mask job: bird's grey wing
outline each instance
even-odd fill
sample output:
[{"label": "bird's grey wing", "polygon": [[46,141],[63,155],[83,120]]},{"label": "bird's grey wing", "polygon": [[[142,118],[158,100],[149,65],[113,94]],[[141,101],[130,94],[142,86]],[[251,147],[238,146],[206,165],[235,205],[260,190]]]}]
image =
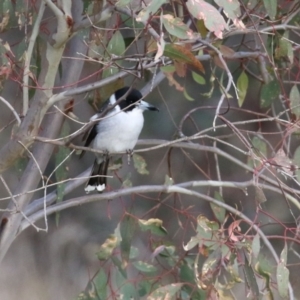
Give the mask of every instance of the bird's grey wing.
[{"label": "bird's grey wing", "polygon": [[[83,141],[84,139],[85,141],[84,147],[88,147],[97,135],[97,128],[98,123],[97,123],[87,131],[85,133],[83,137]],[[101,116],[101,113],[105,111],[108,107],[110,103],[109,104],[109,100],[106,100],[100,108],[98,113],[91,118],[91,120],[95,120]],[[80,158],[84,155],[85,151],[82,151],[80,155]]]},{"label": "bird's grey wing", "polygon": [[[96,128],[97,124],[95,124],[91,129],[84,134],[83,139],[83,140],[87,140],[85,142],[84,147],[88,147],[92,141],[93,141],[97,134],[97,130]],[[80,159],[84,155],[85,151],[83,150],[80,155]]]}]

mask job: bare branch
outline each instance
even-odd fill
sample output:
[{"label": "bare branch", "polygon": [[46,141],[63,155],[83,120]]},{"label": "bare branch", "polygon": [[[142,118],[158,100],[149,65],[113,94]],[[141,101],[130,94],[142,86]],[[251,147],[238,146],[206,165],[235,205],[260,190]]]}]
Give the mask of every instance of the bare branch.
[{"label": "bare branch", "polygon": [[23,75],[23,108],[22,112],[23,116],[25,116],[27,112],[29,103],[29,96],[28,87],[29,83],[30,65],[31,60],[34,47],[36,39],[38,35],[41,22],[45,9],[45,3],[43,0],[40,5],[38,14],[35,23],[33,27],[31,36],[29,40],[29,43],[27,52],[25,52],[24,68]]}]

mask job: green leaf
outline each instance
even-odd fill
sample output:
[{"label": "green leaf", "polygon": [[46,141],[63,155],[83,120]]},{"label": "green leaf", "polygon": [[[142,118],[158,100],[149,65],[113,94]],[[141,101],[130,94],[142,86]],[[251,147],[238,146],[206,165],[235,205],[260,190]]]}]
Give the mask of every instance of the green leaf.
[{"label": "green leaf", "polygon": [[95,300],[96,294],[94,283],[93,284],[92,280],[90,281],[89,281],[87,286],[85,290],[78,295],[77,300]]},{"label": "green leaf", "polygon": [[231,19],[234,20],[239,17],[241,13],[240,8],[240,4],[238,0],[229,0],[231,1],[225,0],[215,0],[213,1],[225,10],[227,16]]},{"label": "green leaf", "polygon": [[[265,299],[274,299],[274,296],[271,288],[272,280],[271,282],[272,277],[271,273],[268,271],[267,272],[265,266],[266,262],[267,261],[263,261],[262,265],[261,262],[261,256],[259,260],[256,264],[255,267],[256,272],[264,279],[265,285],[265,290],[264,295],[265,293]],[[254,277],[255,283],[257,286],[257,283],[255,279]],[[258,291],[258,287],[257,290],[257,294],[259,294]],[[271,263],[270,261],[269,263]],[[273,274],[273,271],[272,272]]]},{"label": "green leaf", "polygon": [[142,297],[143,297],[149,294],[156,284],[151,280],[147,279],[148,280],[140,280],[138,283],[138,288],[139,296]]},{"label": "green leaf", "polygon": [[158,235],[160,236],[164,236],[167,234],[167,230],[163,227],[163,223],[162,220],[158,219],[150,218],[152,219],[145,220],[139,219],[139,225],[142,231],[145,231],[150,230],[152,234]]},{"label": "green leaf", "polygon": [[125,177],[125,178],[122,183],[122,187],[127,188],[132,187],[132,182],[130,178],[131,178],[131,173],[127,173]]},{"label": "green leaf", "polygon": [[289,97],[290,99],[290,105],[292,113],[298,118],[300,117],[300,96],[299,91],[296,85],[294,85],[291,90],[290,93]]},{"label": "green leaf", "polygon": [[172,35],[181,39],[192,39],[196,37],[196,35],[180,18],[176,18],[169,14],[167,14],[162,16],[162,18],[164,26],[168,32]]},{"label": "green leaf", "polygon": [[18,177],[19,175],[20,177],[23,173],[27,165],[28,161],[28,157],[21,157],[17,158],[14,164],[14,168],[16,169]]},{"label": "green leaf", "polygon": [[276,275],[277,281],[278,291],[281,297],[285,299],[288,299],[288,293],[289,275],[289,271],[283,262],[280,262],[277,267],[276,271]]},{"label": "green leaf", "polygon": [[142,156],[137,154],[133,154],[133,158],[134,166],[138,173],[144,175],[148,175],[149,173],[149,171],[147,169],[147,164],[145,160]]},{"label": "green leaf", "polygon": [[275,50],[275,56],[278,60],[279,59],[283,57],[288,57],[289,61],[292,63],[294,59],[294,53],[293,49],[292,44],[289,40],[289,32],[285,32],[282,38],[280,38],[278,45],[278,46]]},{"label": "green leaf", "polygon": [[[213,203],[210,203],[211,208],[217,220],[222,224],[224,222],[225,218],[226,210],[224,208]],[[215,192],[214,194],[214,198],[222,203],[224,203],[224,200],[220,194],[221,193]]]},{"label": "green leaf", "polygon": [[[229,264],[228,263],[227,271],[230,273],[231,277],[235,283],[239,283],[243,282],[239,274],[239,263],[237,258],[235,257],[232,263],[232,258],[231,260]],[[229,248],[228,251],[230,252]]]},{"label": "green leaf", "polygon": [[131,0],[119,0],[115,5],[118,7],[125,7],[130,4]]},{"label": "green leaf", "polygon": [[121,240],[120,245],[121,255],[124,263],[127,264],[129,260],[130,253],[132,240],[135,232],[136,223],[134,218],[127,214],[125,216],[120,223],[120,228]]},{"label": "green leaf", "polygon": [[271,20],[275,20],[275,19],[277,12],[277,0],[263,0],[264,5],[267,12],[267,13],[271,19]]},{"label": "green leaf", "polygon": [[259,299],[259,294],[260,296],[259,290],[254,271],[251,264],[248,260],[246,255],[244,254],[245,263],[244,264],[243,268],[245,276],[245,280],[247,285],[251,291],[252,295],[253,295],[253,299]]},{"label": "green leaf", "polygon": [[207,298],[204,291],[200,289],[195,290],[194,286],[195,282],[194,260],[186,258],[183,261],[179,271],[180,281],[182,282],[189,283],[191,284],[186,284],[181,288],[184,290],[190,295],[194,296],[186,299],[201,300],[207,299]]},{"label": "green leaf", "polygon": [[110,165],[108,169],[111,171],[116,171],[121,169],[123,165],[123,161],[121,157],[113,161],[113,163],[111,166]]},{"label": "green leaf", "polygon": [[133,263],[134,267],[138,270],[144,273],[153,273],[157,271],[157,268],[154,266],[145,262],[141,261],[136,261],[134,262]]},{"label": "green leaf", "polygon": [[[199,236],[204,239],[211,239],[215,240],[216,237],[214,237],[215,233],[218,231],[220,226],[219,226],[217,222],[213,221],[210,221],[209,219],[202,215],[199,215],[197,219],[197,228],[196,230]],[[205,240],[204,244],[207,245]]]},{"label": "green leaf", "polygon": [[139,252],[139,248],[132,246],[131,245],[129,259],[132,260],[136,258],[137,256],[138,258]]},{"label": "green leaf", "polygon": [[218,233],[219,227],[218,223],[213,221],[209,221],[205,216],[201,215],[199,215],[197,219],[197,235],[192,237],[191,238],[189,242],[185,245],[183,245],[184,250],[187,251],[191,250],[193,248],[197,245],[201,246],[200,247],[204,245],[208,247],[216,246],[216,242],[219,238]]},{"label": "green leaf", "polygon": [[[118,268],[118,271],[120,272],[113,272],[116,273],[111,276],[111,277],[115,279],[116,287],[117,292],[118,290],[119,298],[118,296],[117,299],[139,299],[138,298],[137,292],[134,286],[127,278],[127,276],[124,277],[124,275],[122,269]],[[109,297],[109,299],[116,299],[116,298],[117,297]]]},{"label": "green leaf", "polygon": [[165,0],[152,0],[147,6],[147,7],[140,11],[136,18],[137,21],[140,22],[144,22],[148,21],[149,17],[154,15],[160,8],[163,4],[167,3],[167,1]]},{"label": "green leaf", "polygon": [[261,156],[266,157],[267,155],[267,146],[266,142],[262,139],[256,136],[255,135],[251,141],[252,146],[256,149],[254,150],[260,153],[257,153]]},{"label": "green leaf", "polygon": [[252,246],[252,253],[255,258],[257,258],[259,254],[260,250],[260,238],[259,234],[256,234],[254,238],[253,237]]},{"label": "green leaf", "polygon": [[167,257],[174,258],[174,255],[176,250],[175,246],[170,245],[166,246],[167,245],[162,245],[158,247],[163,247],[163,250],[158,254],[163,257]]},{"label": "green leaf", "polygon": [[195,18],[200,20],[201,19],[203,20],[205,25],[208,29],[209,31],[214,32],[217,38],[223,39],[223,31],[228,28],[226,23],[220,12],[213,6],[210,4],[202,0],[187,0],[186,5],[189,11]]},{"label": "green leaf", "polygon": [[184,89],[183,94],[185,98],[189,101],[194,101],[195,99],[190,96],[187,92],[186,89]]},{"label": "green leaf", "polygon": [[97,299],[106,299],[107,297],[107,290],[106,290],[108,282],[108,277],[107,279],[106,273],[102,267],[99,272],[97,274],[93,281],[97,295]]},{"label": "green leaf", "polygon": [[171,284],[160,287],[151,293],[147,298],[147,300],[151,300],[166,299],[170,300],[174,299],[174,300],[179,298],[176,297],[176,293],[182,288],[183,284],[181,283],[174,283],[176,284]]},{"label": "green leaf", "polygon": [[274,101],[274,100],[278,99],[280,92],[280,86],[278,82],[279,81],[274,80],[264,85],[261,91],[260,100],[260,107],[263,108],[268,108]]},{"label": "green leaf", "polygon": [[288,250],[286,242],[284,246],[284,247],[280,255],[280,261],[284,263],[285,265],[287,262],[287,254]]},{"label": "green leaf", "polygon": [[114,250],[119,244],[119,239],[115,236],[117,235],[110,235],[106,240],[100,247],[100,249],[98,253],[97,251],[97,256],[99,260],[105,260],[109,258],[112,254]]},{"label": "green leaf", "polygon": [[[124,38],[123,37],[119,30],[117,30],[113,35],[108,44],[106,49],[108,53],[104,56],[109,59],[111,55],[121,56],[124,55],[126,49],[125,44]],[[101,77],[106,78],[115,74],[119,71],[119,68],[118,68],[114,66],[110,66],[103,71],[103,76]]]},{"label": "green leaf", "polygon": [[117,268],[118,272],[116,273],[116,277],[117,279],[117,276],[120,281],[121,279],[124,284],[124,279],[128,278],[127,277],[126,269],[124,265],[121,261],[117,256],[111,256],[111,260]]},{"label": "green leaf", "polygon": [[124,55],[125,49],[125,44],[124,39],[122,35],[118,29],[113,35],[109,42],[107,46],[107,53],[115,55],[120,56]]},{"label": "green leaf", "polygon": [[12,27],[10,26],[14,26],[18,25],[13,21],[16,21],[15,10],[13,4],[14,3],[10,0],[3,0],[1,4],[0,5],[0,21],[0,33],[4,31],[6,29]]},{"label": "green leaf", "polygon": [[174,180],[170,177],[167,175],[165,175],[165,180],[164,185],[169,186],[173,185],[174,184]]},{"label": "green leaf", "polygon": [[261,204],[267,201],[267,199],[263,191],[260,187],[255,186],[254,188],[255,190],[255,199],[256,203]]},{"label": "green leaf", "polygon": [[299,183],[300,181],[300,146],[298,146],[295,151],[293,159],[294,162],[298,168],[295,173],[296,173],[296,176]]},{"label": "green leaf", "polygon": [[161,71],[168,73],[173,73],[177,70],[176,69],[174,65],[165,65],[167,66],[162,66],[160,67]]},{"label": "green leaf", "polygon": [[204,77],[200,75],[195,72],[192,72],[192,76],[194,81],[199,84],[202,85],[206,84],[206,81]]},{"label": "green leaf", "polygon": [[215,276],[216,272],[219,267],[222,256],[221,255],[221,250],[220,248],[216,248],[208,257],[204,262],[202,268],[202,277],[206,279],[206,280],[210,280]]},{"label": "green leaf", "polygon": [[243,104],[247,93],[248,87],[249,82],[247,74],[246,74],[244,70],[240,75],[237,81],[238,99],[238,104],[240,108]]},{"label": "green leaf", "polygon": [[183,246],[184,250],[187,251],[191,250],[192,249],[197,245],[200,243],[201,239],[197,236],[192,236],[194,237],[191,237],[187,244]]},{"label": "green leaf", "polygon": [[[56,155],[55,156],[55,165],[57,169],[56,169],[55,173],[56,181],[60,182],[66,179],[68,174],[68,169],[66,165],[66,160],[70,154],[70,149],[66,147],[59,147],[59,149]],[[67,183],[59,183],[57,186],[57,198],[56,202],[58,203],[63,201],[63,199],[65,188],[65,184]],[[68,136],[70,131],[70,128],[67,122],[65,122],[62,128],[61,135],[59,136],[63,137]],[[56,213],[56,224],[58,227],[60,213]]]},{"label": "green leaf", "polygon": [[[253,148],[254,151],[256,155],[262,158],[265,158],[267,155],[267,145],[265,141],[257,136],[254,136],[252,140],[251,141]],[[255,168],[256,166],[256,160],[254,160],[250,157],[248,157],[248,159],[247,163],[251,168]]]},{"label": "green leaf", "polygon": [[187,263],[184,259],[184,261],[182,265],[181,264],[179,275],[180,275],[180,279],[183,283],[184,282],[194,283],[195,278],[194,275],[194,270],[192,265]]},{"label": "green leaf", "polygon": [[288,250],[287,243],[285,243],[284,247],[280,255],[280,261],[277,267],[276,272],[277,283],[278,287],[278,291],[279,293],[282,298],[288,298],[288,293],[289,275],[289,271],[287,267],[286,268],[287,260],[287,254]]}]

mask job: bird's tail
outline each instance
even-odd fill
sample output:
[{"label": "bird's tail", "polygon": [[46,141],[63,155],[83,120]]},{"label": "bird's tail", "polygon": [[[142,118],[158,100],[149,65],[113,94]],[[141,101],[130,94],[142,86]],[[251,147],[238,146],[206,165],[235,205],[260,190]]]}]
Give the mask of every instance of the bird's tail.
[{"label": "bird's tail", "polygon": [[105,157],[101,163],[100,162],[99,164],[97,159],[95,159],[91,172],[90,177],[86,184],[85,188],[85,192],[88,193],[95,190],[99,192],[99,193],[103,192],[104,189],[105,191],[107,180],[107,173],[109,162],[109,157]]}]

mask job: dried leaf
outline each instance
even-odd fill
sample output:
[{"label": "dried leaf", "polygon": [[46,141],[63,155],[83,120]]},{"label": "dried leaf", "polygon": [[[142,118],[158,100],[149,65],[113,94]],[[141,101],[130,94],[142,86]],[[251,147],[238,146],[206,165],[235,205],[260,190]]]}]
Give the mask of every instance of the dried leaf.
[{"label": "dried leaf", "polygon": [[225,45],[220,45],[219,48],[220,52],[225,56],[230,58],[232,56],[236,53],[234,50],[229,47]]},{"label": "dried leaf", "polygon": [[185,77],[186,75],[187,70],[187,66],[186,63],[174,61],[174,65],[176,70],[176,74],[180,77]]},{"label": "dried leaf", "polygon": [[240,233],[241,231],[241,229],[239,225],[241,221],[242,220],[238,220],[233,222],[229,225],[228,230],[229,239],[234,242],[237,242],[241,240],[243,238],[239,235],[234,234],[236,233]]},{"label": "dried leaf", "polygon": [[274,166],[282,170],[287,174],[291,176],[293,175],[293,170],[292,172],[293,167],[292,166],[292,162],[285,152],[282,148],[280,148],[272,159],[272,162],[276,165]]},{"label": "dried leaf", "polygon": [[223,37],[223,31],[228,28],[226,23],[224,19],[220,13],[215,7],[208,3],[202,0],[188,0],[186,3],[188,9],[191,14],[196,18],[200,20],[201,18],[204,22],[206,27],[216,35],[216,37],[222,39]]},{"label": "dried leaf", "polygon": [[166,44],[165,47],[164,51],[164,55],[168,57],[177,61],[186,63],[194,67],[199,70],[203,73],[206,73],[202,64],[188,48],[183,46],[172,44]]},{"label": "dried leaf", "polygon": [[138,223],[142,231],[145,231],[150,230],[152,234],[155,234],[160,236],[164,236],[167,234],[167,230],[163,227],[163,221],[159,219],[155,218],[151,218],[147,220],[145,220],[139,219]]},{"label": "dried leaf", "polygon": [[133,154],[133,158],[134,166],[138,173],[144,175],[148,175],[149,173],[149,171],[147,169],[147,164],[145,160],[142,156],[137,154]]}]

